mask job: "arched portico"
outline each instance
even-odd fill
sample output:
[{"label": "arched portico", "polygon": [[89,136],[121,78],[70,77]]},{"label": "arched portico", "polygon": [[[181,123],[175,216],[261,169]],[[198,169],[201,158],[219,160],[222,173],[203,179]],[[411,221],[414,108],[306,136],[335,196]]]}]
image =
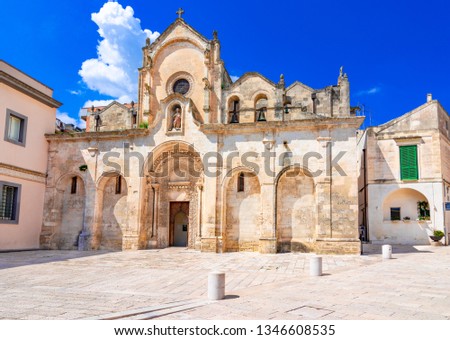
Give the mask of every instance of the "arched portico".
[{"label": "arched portico", "polygon": [[53,239],[52,243],[59,249],[73,250],[78,248],[78,240],[83,228],[86,193],[83,179],[77,173],[67,173],[59,178],[56,183],[54,195],[55,195],[54,202],[55,205],[54,210],[56,214],[55,219],[55,224],[53,232]]},{"label": "arched portico", "polygon": [[95,213],[95,219],[92,243],[92,247],[96,249],[115,250],[123,250],[123,239],[128,230],[128,205],[127,201],[128,189],[128,185],[126,180],[122,174],[114,171],[115,172],[107,172],[101,175],[97,182]]},{"label": "arched portico", "polygon": [[313,250],[315,240],[317,232],[317,213],[316,196],[314,180],[310,173],[307,170],[300,167],[289,166],[283,169],[277,177],[276,182],[276,225],[277,247],[277,252],[296,251],[307,252]]},{"label": "arched portico", "polygon": [[261,225],[262,221],[261,214],[261,186],[257,174],[250,168],[241,166],[234,169],[227,174],[223,183],[223,191],[224,197],[222,229],[223,248],[225,252],[242,251],[258,251],[261,234]]}]

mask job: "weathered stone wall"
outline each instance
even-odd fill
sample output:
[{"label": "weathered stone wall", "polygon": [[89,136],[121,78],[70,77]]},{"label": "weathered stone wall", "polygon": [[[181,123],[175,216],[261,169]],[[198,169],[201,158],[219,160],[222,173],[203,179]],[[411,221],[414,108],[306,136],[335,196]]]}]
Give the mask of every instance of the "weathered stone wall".
[{"label": "weathered stone wall", "polygon": [[126,181],[120,176],[121,186],[121,192],[116,194],[116,176],[108,179],[103,190],[102,195],[103,202],[102,207],[102,219],[101,234],[100,249],[117,250],[122,250],[123,235],[127,234],[128,222],[127,187]]},{"label": "weathered stone wall", "polygon": [[87,131],[96,131],[96,125],[95,114],[98,114],[100,118],[99,121],[98,131],[111,131],[124,130],[133,128],[138,127],[138,124],[134,127],[132,123],[132,116],[131,112],[129,108],[117,102],[113,102],[104,109],[93,112],[89,111],[89,118],[87,121]]},{"label": "weathered stone wall", "polygon": [[299,170],[294,169],[283,174],[279,180],[277,186],[277,227],[278,251],[282,252],[287,251],[298,251],[307,252],[311,250],[311,245],[314,241],[316,237],[317,215],[317,204],[314,189],[314,182],[313,178],[306,175]]},{"label": "weathered stone wall", "polygon": [[237,172],[230,180],[226,189],[226,199],[224,208],[226,216],[225,229],[225,247],[226,251],[258,251],[259,247],[259,240],[261,233],[261,199],[260,194],[261,190],[258,178],[251,173],[242,171],[244,178],[244,191],[238,191],[238,178],[242,172]]},{"label": "weathered stone wall", "polygon": [[62,189],[58,189],[57,193],[57,201],[58,205],[57,209],[60,216],[60,230],[57,239],[55,240],[59,249],[77,249],[78,245],[78,238],[83,228],[84,221],[83,217],[85,205],[85,191],[84,184],[81,178],[77,176],[77,186],[75,194],[71,192],[72,180],[72,176],[66,176],[63,181],[59,186]]},{"label": "weathered stone wall", "polygon": [[[50,198],[56,180],[69,173],[80,174],[85,182],[84,229],[90,248],[106,247],[128,249],[166,247],[170,245],[170,202],[189,202],[189,248],[218,252],[244,250],[277,252],[277,223],[292,229],[290,250],[301,251],[322,248],[339,252],[339,242],[352,243],[357,235],[357,190],[355,158],[355,131],[361,123],[361,118],[349,117],[348,98],[348,79],[339,77],[339,85],[317,91],[297,84],[286,90],[283,78],[276,84],[257,74],[247,74],[232,85],[220,58],[220,46],[217,37],[208,41],[179,19],[151,45],[143,48],[144,58],[139,81],[139,120],[149,121],[149,130],[99,131],[72,136],[66,135],[49,137],[52,156],[49,166],[48,194]],[[279,195],[284,197],[279,202],[285,220],[277,221],[276,185],[283,171],[294,166],[309,174],[295,183],[281,182]],[[110,174],[121,174],[126,180],[127,194],[119,199],[111,193],[111,183],[104,188],[103,181]],[[228,124],[230,104],[234,97],[240,100],[240,124]],[[267,99],[266,122],[255,122],[256,103],[262,98]],[[186,169],[189,162],[199,163],[205,169],[197,176],[175,174]],[[184,95],[173,93],[173,83],[178,79],[187,79],[191,87]],[[60,223],[48,211],[45,223],[47,232],[58,232]],[[244,192],[237,192],[236,176],[242,171],[246,174]],[[335,157],[345,174],[340,174],[330,163]],[[160,178],[154,173],[161,167],[167,169],[166,177]],[[174,131],[174,112],[181,115],[180,123]],[[311,91],[316,93],[316,115],[312,107]],[[84,163],[89,168],[82,174],[78,168]],[[284,113],[283,104],[288,104],[290,112]],[[351,251],[353,245],[345,248],[344,252]],[[116,113],[110,107],[111,118]]]}]

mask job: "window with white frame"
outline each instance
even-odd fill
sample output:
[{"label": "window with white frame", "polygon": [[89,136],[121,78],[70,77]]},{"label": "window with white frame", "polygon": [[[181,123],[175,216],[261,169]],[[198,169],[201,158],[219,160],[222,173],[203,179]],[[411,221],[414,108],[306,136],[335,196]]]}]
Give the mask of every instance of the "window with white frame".
[{"label": "window with white frame", "polygon": [[23,115],[13,111],[7,110],[6,116],[5,129],[5,140],[18,145],[25,146],[26,136],[27,121],[27,117]]},{"label": "window with white frame", "polygon": [[0,181],[0,224],[6,224],[4,223],[13,224],[17,224],[19,217],[20,195],[21,189],[21,185],[13,183]]}]

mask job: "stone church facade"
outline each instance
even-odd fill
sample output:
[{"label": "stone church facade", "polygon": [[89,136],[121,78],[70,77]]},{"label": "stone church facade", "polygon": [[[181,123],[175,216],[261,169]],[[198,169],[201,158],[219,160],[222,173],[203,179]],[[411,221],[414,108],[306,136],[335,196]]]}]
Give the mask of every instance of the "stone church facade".
[{"label": "stone church facade", "polygon": [[257,251],[267,253],[291,251],[359,254],[356,131],[364,119],[350,113],[349,82],[341,68],[336,85],[315,90],[299,82],[287,86],[282,75],[276,83],[257,73],[247,73],[233,83],[220,56],[221,45],[216,31],[209,40],[187,24],[182,18],[178,18],[156,41],[143,47],[143,63],[139,71],[139,102],[125,105],[115,102],[106,107],[89,109],[86,116],[87,132],[69,133],[46,135],[50,145],[44,217],[40,246],[51,249],[149,249],[179,246],[211,252]]}]

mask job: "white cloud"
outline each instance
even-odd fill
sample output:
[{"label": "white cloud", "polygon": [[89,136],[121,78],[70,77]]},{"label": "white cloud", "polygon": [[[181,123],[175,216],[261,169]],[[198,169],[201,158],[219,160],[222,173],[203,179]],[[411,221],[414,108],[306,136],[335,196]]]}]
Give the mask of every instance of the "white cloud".
[{"label": "white cloud", "polygon": [[367,90],[362,90],[357,92],[356,94],[357,96],[370,95],[378,93],[382,90],[381,89],[380,87],[374,87]]},{"label": "white cloud", "polygon": [[68,90],[69,93],[73,95],[78,95],[82,94],[82,91],[80,90]]},{"label": "white cloud", "polygon": [[230,77],[233,82],[237,81],[240,77],[238,76],[232,76],[234,75],[230,76]]},{"label": "white cloud", "polygon": [[123,97],[136,99],[137,93],[138,73],[137,69],[142,65],[142,54],[141,50],[145,43],[147,36],[153,41],[159,36],[159,32],[153,32],[147,29],[142,30],[139,19],[134,17],[134,10],[128,5],[125,9],[117,2],[106,2],[98,13],[92,13],[91,18],[99,27],[98,32],[101,38],[97,47],[97,58],[89,59],[83,62],[79,74],[89,89],[96,91],[102,94],[117,98]]},{"label": "white cloud", "polygon": [[56,118],[60,120],[64,123],[66,124],[70,124],[77,125],[77,123],[78,123],[76,119],[69,116],[68,113],[64,112],[61,112],[57,111],[56,116]]}]

